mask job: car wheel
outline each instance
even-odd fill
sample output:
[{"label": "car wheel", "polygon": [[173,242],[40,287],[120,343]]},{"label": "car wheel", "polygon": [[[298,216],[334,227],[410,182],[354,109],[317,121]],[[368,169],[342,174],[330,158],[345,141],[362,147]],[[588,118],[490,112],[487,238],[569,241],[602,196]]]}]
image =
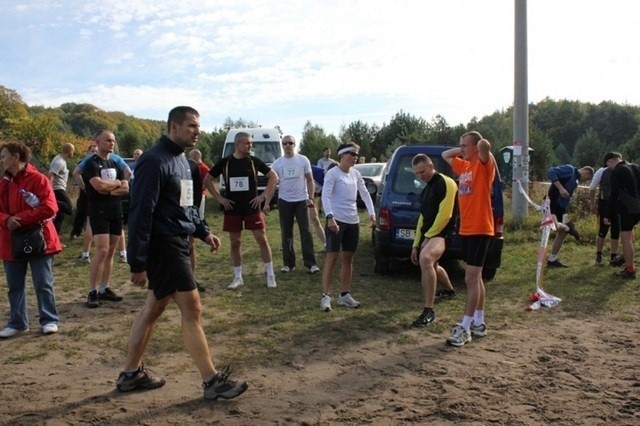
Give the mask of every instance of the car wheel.
[{"label": "car wheel", "polygon": [[491,280],[495,277],[497,270],[496,268],[483,268],[482,273],[482,278],[486,280]]},{"label": "car wheel", "polygon": [[380,260],[374,259],[374,273],[381,275],[385,275],[389,274],[390,266],[390,262],[387,260]]}]

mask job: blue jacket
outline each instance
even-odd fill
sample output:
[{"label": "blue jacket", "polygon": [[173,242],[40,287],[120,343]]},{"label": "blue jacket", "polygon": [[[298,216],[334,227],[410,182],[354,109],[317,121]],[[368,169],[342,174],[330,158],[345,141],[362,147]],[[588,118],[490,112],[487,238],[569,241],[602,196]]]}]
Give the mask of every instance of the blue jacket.
[{"label": "blue jacket", "polygon": [[136,183],[131,194],[131,208],[128,221],[129,232],[128,251],[128,260],[132,273],[146,271],[147,259],[150,243],[152,236],[181,236],[185,238],[190,235],[204,240],[210,231],[200,218],[196,206],[181,206],[182,180],[192,180],[191,170],[183,149],[164,135],[159,141],[140,158],[136,166]]},{"label": "blue jacket", "polygon": [[317,196],[321,193],[324,180],[324,174],[325,172],[323,168],[312,165],[311,167],[312,169],[312,173],[315,185],[315,192]]},{"label": "blue jacket", "polygon": [[[547,176],[551,181],[551,186],[549,190],[549,195],[551,202],[555,201],[556,204],[564,209],[568,207],[571,196],[577,187],[580,175],[578,169],[568,163],[560,166],[550,168],[547,172]],[[569,194],[570,198],[564,198],[559,196],[559,192],[553,183],[559,180],[562,185]]]}]

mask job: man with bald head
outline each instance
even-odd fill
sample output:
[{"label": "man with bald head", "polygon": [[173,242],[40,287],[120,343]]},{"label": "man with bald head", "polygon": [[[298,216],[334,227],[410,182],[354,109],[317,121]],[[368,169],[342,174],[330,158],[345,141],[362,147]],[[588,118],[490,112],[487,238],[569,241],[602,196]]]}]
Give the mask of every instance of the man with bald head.
[{"label": "man with bald head", "polygon": [[97,152],[87,162],[82,171],[83,180],[86,185],[88,204],[88,215],[93,237],[95,248],[94,260],[91,264],[89,281],[90,291],[87,298],[87,307],[96,309],[100,304],[99,300],[121,301],[122,297],[113,292],[109,286],[109,281],[113,264],[113,255],[115,251],[123,230],[121,197],[129,193],[129,187],[125,169],[117,164],[110,156],[114,149],[116,141],[114,134],[107,130],[99,130],[94,137],[97,147]]},{"label": "man with bald head", "polygon": [[278,208],[282,238],[282,245],[283,265],[281,272],[286,273],[291,272],[296,266],[296,258],[294,246],[294,221],[297,222],[300,236],[303,262],[309,273],[314,274],[320,272],[320,268],[316,265],[312,236],[310,231],[308,209],[315,209],[314,198],[314,182],[310,162],[306,156],[295,152],[295,138],[289,134],[281,138],[284,154],[273,162],[272,168],[279,177]]}]

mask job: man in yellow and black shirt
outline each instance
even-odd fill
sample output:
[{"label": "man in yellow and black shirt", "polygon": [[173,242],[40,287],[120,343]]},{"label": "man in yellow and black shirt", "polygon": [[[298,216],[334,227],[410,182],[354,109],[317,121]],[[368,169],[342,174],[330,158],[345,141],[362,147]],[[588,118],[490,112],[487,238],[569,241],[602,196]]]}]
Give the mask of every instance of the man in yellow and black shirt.
[{"label": "man in yellow and black shirt", "polygon": [[454,227],[454,209],[456,201],[457,187],[456,183],[449,177],[437,172],[433,162],[426,154],[417,154],[412,160],[412,167],[415,174],[427,184],[422,192],[420,202],[420,213],[411,255],[411,261],[421,267],[421,280],[424,297],[424,309],[421,315],[413,322],[413,326],[422,327],[435,322],[436,317],[433,309],[435,301],[437,281],[442,282],[445,287],[438,295],[444,297],[452,297],[456,295],[447,273],[438,263],[446,248],[445,240]]}]

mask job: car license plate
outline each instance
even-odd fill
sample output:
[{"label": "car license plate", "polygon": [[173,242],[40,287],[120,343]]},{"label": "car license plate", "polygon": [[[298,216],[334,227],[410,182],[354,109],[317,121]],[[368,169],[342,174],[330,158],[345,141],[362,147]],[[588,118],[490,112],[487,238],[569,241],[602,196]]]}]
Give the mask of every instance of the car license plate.
[{"label": "car license plate", "polygon": [[396,238],[406,240],[414,240],[415,236],[415,229],[397,229],[396,234]]}]

